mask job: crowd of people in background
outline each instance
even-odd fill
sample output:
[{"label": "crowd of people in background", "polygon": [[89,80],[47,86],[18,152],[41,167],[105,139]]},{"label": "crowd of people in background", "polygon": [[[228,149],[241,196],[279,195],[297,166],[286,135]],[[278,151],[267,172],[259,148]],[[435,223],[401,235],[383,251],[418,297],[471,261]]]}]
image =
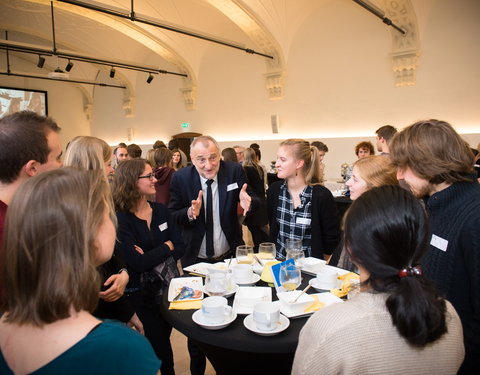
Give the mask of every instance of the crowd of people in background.
[{"label": "crowd of people in background", "polygon": [[[212,136],[195,137],[188,150],[182,150],[176,139],[155,142],[143,159],[139,145],[120,143],[112,149],[104,140],[89,136],[74,137],[68,144],[63,158],[58,126],[52,119],[25,110],[0,119],[0,374],[29,373],[42,369],[46,373],[174,374],[174,355],[170,341],[171,327],[160,311],[158,289],[152,289],[159,273],[167,280],[178,275],[179,269],[200,262],[216,263],[232,256],[237,246],[244,244],[246,227],[256,250],[263,241],[275,243],[278,260],[285,259],[287,239],[300,239],[305,255],[323,259],[360,275],[362,293],[350,301],[315,312],[301,332],[293,369],[293,374],[344,373],[452,373],[472,374],[480,372],[480,213],[479,157],[447,122],[436,120],[421,121],[399,130],[388,124],[375,131],[377,154],[371,141],[360,142],[354,149],[358,159],[346,184],[353,202],[342,221],[332,194],[324,185],[325,154],[330,150],[324,142],[290,138],[279,143],[275,164],[277,181],[269,184],[259,144],[236,145],[222,149]],[[206,361],[199,347],[188,340],[191,374],[204,374]],[[79,371],[70,368],[74,360]]]}]

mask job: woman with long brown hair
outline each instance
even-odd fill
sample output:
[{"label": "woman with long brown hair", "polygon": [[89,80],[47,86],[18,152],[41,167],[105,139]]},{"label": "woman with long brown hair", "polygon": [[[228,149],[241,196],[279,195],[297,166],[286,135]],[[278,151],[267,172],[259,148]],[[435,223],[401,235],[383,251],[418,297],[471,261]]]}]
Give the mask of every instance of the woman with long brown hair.
[{"label": "woman with long brown hair", "polygon": [[124,161],[117,167],[112,187],[114,204],[117,212],[118,226],[118,241],[117,246],[125,256],[130,277],[129,283],[126,290],[127,295],[144,326],[145,335],[151,343],[156,353],[162,361],[162,374],[174,374],[173,354],[170,342],[170,336],[172,328],[161,315],[157,299],[158,295],[152,294],[144,277],[146,272],[151,272],[157,267],[163,265],[163,270],[168,270],[172,267],[176,268],[176,262],[184,253],[184,244],[178,228],[170,217],[167,207],[158,203],[150,202],[146,199],[155,193],[155,184],[156,180],[151,166],[145,159],[133,159]]},{"label": "woman with long brown hair", "polygon": [[18,190],[10,204],[7,216],[0,272],[0,284],[4,298],[0,310],[0,370],[0,374],[126,374],[154,375],[161,365],[144,337],[122,324],[110,321],[102,322],[90,314],[97,304],[100,290],[100,278],[96,267],[111,258],[115,241],[115,216],[110,203],[110,192],[104,175],[98,171],[83,171],[73,168],[63,168],[45,172],[27,180]]}]

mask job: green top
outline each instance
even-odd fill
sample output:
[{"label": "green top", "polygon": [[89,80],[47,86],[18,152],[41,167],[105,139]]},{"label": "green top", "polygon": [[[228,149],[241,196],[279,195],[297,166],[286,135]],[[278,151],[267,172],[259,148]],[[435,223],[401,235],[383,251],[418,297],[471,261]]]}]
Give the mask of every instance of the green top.
[{"label": "green top", "polygon": [[[116,375],[128,374],[143,375],[155,375],[160,368],[161,362],[156,356],[151,346],[146,338],[123,324],[112,321],[105,321],[92,330],[89,334],[73,346],[50,362],[32,373],[36,375],[62,375],[66,374],[73,375],[98,374],[105,375],[109,374]],[[5,361],[3,354],[0,351],[0,375],[14,374]]]}]

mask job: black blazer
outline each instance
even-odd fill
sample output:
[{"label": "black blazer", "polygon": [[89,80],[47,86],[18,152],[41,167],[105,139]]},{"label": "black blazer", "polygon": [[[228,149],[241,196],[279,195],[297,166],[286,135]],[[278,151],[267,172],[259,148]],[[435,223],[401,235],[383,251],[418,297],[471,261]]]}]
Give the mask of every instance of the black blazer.
[{"label": "black blazer", "polygon": [[249,187],[253,190],[260,201],[260,206],[258,210],[250,215],[246,218],[244,223],[248,225],[261,226],[268,224],[267,209],[265,191],[265,187],[263,179],[263,171],[261,176],[255,167],[251,166],[243,166],[244,171],[246,175],[247,182]]},{"label": "black blazer", "polygon": [[[172,175],[169,209],[175,222],[183,227],[183,238],[185,242],[185,254],[181,261],[184,267],[195,263],[197,258],[202,241],[205,234],[205,212],[203,204],[199,215],[196,220],[189,221],[187,211],[193,200],[197,199],[200,190],[202,190],[200,177],[194,165],[181,169]],[[237,205],[239,201],[239,193],[246,180],[244,172],[239,163],[220,161],[219,171],[217,176],[221,227],[230,246],[230,250],[234,250],[238,245],[243,244],[241,229],[237,217]],[[259,205],[259,200],[249,187],[247,191],[252,198],[251,206],[249,212],[255,211]]]},{"label": "black blazer", "polygon": [[[323,259],[325,254],[330,255],[336,248],[340,239],[340,220],[334,199],[330,191],[326,188],[320,185],[314,185],[312,196],[312,209],[311,232],[312,236],[311,243],[311,256]],[[278,200],[281,184],[285,181],[277,181],[270,185],[267,191],[267,201],[270,230],[270,241],[276,244],[279,228],[276,219]]]}]

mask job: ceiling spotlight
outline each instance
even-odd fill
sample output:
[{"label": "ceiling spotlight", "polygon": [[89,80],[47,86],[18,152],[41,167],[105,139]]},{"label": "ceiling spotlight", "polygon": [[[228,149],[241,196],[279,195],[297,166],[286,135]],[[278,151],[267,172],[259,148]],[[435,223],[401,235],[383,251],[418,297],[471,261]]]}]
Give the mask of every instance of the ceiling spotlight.
[{"label": "ceiling spotlight", "polygon": [[37,63],[37,67],[39,68],[43,68],[45,62],[45,58],[43,56],[39,55],[39,58]]},{"label": "ceiling spotlight", "polygon": [[112,67],[110,71],[110,78],[114,78],[116,72],[114,68]]},{"label": "ceiling spotlight", "polygon": [[65,68],[65,71],[70,72],[73,67],[74,64],[69,60],[68,59],[68,63]]},{"label": "ceiling spotlight", "polygon": [[146,82],[149,84],[151,83],[154,77],[152,74],[153,73],[150,73],[148,78],[147,78]]}]

